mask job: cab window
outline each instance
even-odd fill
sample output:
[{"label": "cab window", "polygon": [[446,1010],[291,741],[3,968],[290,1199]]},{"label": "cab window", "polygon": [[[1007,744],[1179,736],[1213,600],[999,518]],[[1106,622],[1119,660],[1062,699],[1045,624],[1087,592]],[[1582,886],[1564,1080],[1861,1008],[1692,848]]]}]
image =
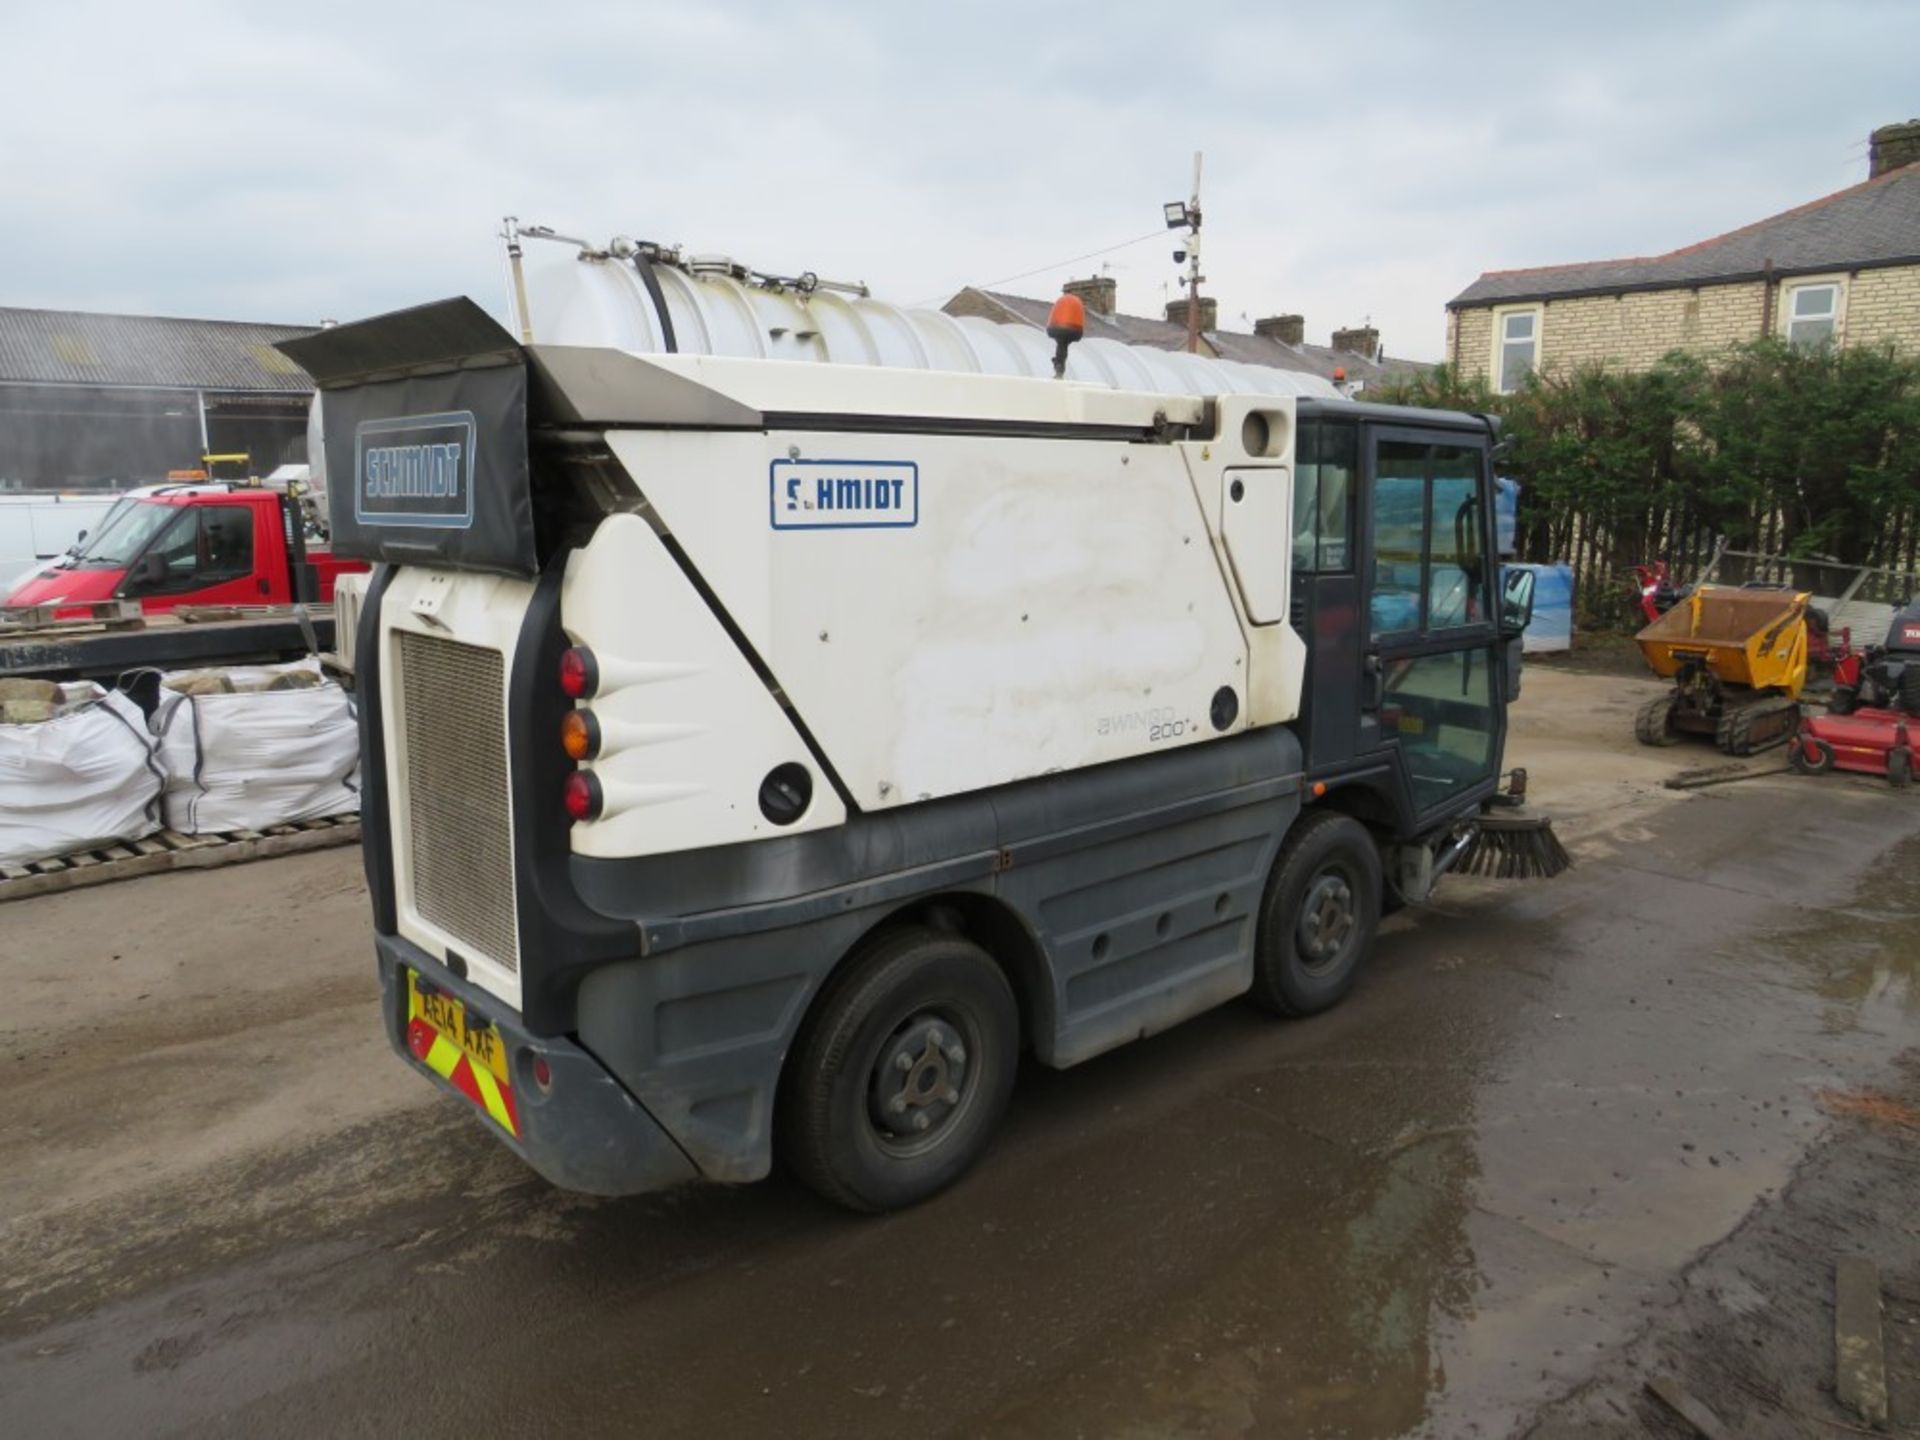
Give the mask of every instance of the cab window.
[{"label": "cab window", "polygon": [[253,518],[250,508],[242,506],[183,506],[137,560],[127,587],[132,594],[167,593],[197,588],[247,576],[253,569]]},{"label": "cab window", "polygon": [[1383,438],[1377,445],[1371,493],[1373,532],[1370,614],[1373,634],[1413,636],[1484,624],[1488,621],[1480,480],[1483,451],[1478,447]]},{"label": "cab window", "polygon": [[1295,574],[1338,572],[1351,569],[1351,499],[1358,454],[1358,427],[1350,423],[1316,420],[1302,424],[1296,454],[1293,529],[1293,569]]}]

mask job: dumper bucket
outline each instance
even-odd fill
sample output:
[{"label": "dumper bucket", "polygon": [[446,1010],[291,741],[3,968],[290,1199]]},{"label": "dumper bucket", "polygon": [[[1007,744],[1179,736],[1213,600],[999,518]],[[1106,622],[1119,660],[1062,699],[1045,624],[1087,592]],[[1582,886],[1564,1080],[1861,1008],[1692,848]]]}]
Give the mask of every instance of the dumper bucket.
[{"label": "dumper bucket", "polygon": [[1805,681],[1807,636],[1805,614],[1810,595],[1776,590],[1702,586],[1636,635],[1648,665],[1660,676],[1671,678],[1690,662],[1703,663],[1721,682],[1758,689],[1777,689],[1796,697]]}]

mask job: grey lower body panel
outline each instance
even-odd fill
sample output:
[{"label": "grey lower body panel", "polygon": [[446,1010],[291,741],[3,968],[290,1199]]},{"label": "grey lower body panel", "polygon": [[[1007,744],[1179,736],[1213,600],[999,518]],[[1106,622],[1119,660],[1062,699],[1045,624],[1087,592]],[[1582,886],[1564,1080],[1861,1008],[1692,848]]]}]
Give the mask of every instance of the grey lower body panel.
[{"label": "grey lower body panel", "polygon": [[[451,1091],[451,1087],[412,1053],[407,1042],[407,968],[465,1004],[470,1021],[483,1017],[499,1026],[509,1061],[518,1136],[510,1136],[476,1107],[475,1118],[544,1177],[562,1188],[600,1195],[624,1195],[663,1189],[699,1177],[689,1157],[596,1058],[565,1038],[536,1038],[525,1032],[492,996],[453,975],[435,959],[403,938],[382,934],[376,937],[384,1021],[391,1044],[407,1063]],[[551,1084],[543,1091],[531,1079],[535,1057],[546,1061]]]},{"label": "grey lower body panel", "polygon": [[988,913],[1003,927],[996,955],[1014,969],[1036,1058],[1063,1067],[1181,1021],[1249,989],[1259,906],[1275,853],[1301,807],[1300,746],[1289,729],[1272,727],[1157,755],[862,817],[832,830],[707,851],[621,861],[575,859],[570,869],[580,898],[594,911],[631,920],[637,928],[636,956],[595,967],[580,982],[576,1009],[578,1046],[605,1066],[709,1179],[760,1179],[771,1167],[771,1133],[781,1066],[827,976],[867,934],[903,913],[945,902],[970,919]]}]

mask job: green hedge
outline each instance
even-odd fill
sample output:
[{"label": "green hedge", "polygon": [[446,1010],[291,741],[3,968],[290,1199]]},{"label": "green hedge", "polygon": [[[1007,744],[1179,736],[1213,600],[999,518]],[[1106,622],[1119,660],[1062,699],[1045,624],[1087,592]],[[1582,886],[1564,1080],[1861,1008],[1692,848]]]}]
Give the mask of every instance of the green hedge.
[{"label": "green hedge", "polygon": [[1501,414],[1509,447],[1501,469],[1523,483],[1520,517],[1523,559],[1576,561],[1585,607],[1605,612],[1626,568],[1647,558],[1667,558],[1685,580],[1716,543],[1807,559],[1912,569],[1920,517],[1920,360],[1889,348],[1794,348],[1766,339],[1706,358],[1675,351],[1645,372],[1627,373],[1596,366],[1534,375],[1515,393],[1500,396],[1479,381],[1464,381],[1445,366],[1367,396],[1390,402]]}]

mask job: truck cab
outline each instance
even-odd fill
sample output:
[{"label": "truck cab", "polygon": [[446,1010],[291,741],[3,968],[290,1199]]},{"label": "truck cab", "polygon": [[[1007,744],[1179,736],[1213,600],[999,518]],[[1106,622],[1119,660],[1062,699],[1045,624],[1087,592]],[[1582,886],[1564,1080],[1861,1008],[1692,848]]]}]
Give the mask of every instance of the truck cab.
[{"label": "truck cab", "polygon": [[113,599],[137,599],[146,613],[163,613],[181,606],[251,606],[330,601],[336,574],[367,569],[363,562],[338,560],[325,548],[308,548],[309,524],[297,497],[259,486],[214,482],[147,486],[127,493],[68,556],[19,583],[5,598],[6,607],[77,605]]}]

